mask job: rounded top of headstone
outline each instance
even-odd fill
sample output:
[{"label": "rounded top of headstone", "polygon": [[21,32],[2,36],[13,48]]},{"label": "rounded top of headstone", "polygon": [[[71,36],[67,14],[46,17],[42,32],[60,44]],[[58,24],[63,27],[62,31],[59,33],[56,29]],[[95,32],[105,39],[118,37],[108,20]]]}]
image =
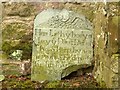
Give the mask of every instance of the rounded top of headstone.
[{"label": "rounded top of headstone", "polygon": [[91,23],[84,15],[75,13],[75,12],[64,9],[63,10],[53,9],[49,8],[51,9],[44,10],[36,16],[34,23],[34,27],[37,28],[55,28],[70,29],[77,29],[88,30],[92,30],[92,25]]}]

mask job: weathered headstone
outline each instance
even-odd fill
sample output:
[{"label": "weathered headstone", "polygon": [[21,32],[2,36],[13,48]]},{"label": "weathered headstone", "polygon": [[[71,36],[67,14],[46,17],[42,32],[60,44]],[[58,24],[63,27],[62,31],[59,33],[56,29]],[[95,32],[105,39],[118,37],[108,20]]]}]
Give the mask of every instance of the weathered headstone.
[{"label": "weathered headstone", "polygon": [[41,13],[36,16],[34,23],[34,29],[33,42],[34,40],[33,46],[32,65],[32,70],[31,79],[37,81],[43,81],[48,80],[52,81],[55,80],[59,80],[64,77],[68,75],[72,72],[77,70],[78,69],[87,65],[88,66],[90,66],[93,59],[93,32],[91,23],[82,15],[77,14],[72,11],[64,10],[66,9],[60,10],[52,9],[48,9],[41,12]]}]

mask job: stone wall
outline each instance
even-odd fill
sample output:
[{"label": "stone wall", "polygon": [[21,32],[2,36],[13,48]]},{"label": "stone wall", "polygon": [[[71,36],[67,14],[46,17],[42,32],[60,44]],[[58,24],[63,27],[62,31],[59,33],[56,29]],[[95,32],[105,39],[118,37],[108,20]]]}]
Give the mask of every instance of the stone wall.
[{"label": "stone wall", "polygon": [[[1,67],[2,69],[1,61],[2,57],[1,56],[2,52],[1,51],[2,42],[1,41],[2,41],[1,38],[2,40],[1,35],[1,28],[2,16],[2,11],[1,13],[2,9],[2,4],[0,3],[0,76],[2,73]],[[0,81],[0,89],[2,89],[2,83]]]},{"label": "stone wall", "polygon": [[[116,11],[116,13],[111,11],[110,9],[113,7],[110,3],[106,6],[105,5],[101,3],[96,5],[96,11],[94,23],[95,28],[94,31],[95,40],[94,45],[95,43],[94,50],[95,67],[94,69],[95,75],[94,75],[98,82],[103,86],[105,85],[110,88],[113,87],[118,87],[118,58],[120,55],[118,49],[118,16],[117,9],[118,7],[116,3],[113,4],[115,5],[114,7],[114,11]],[[106,11],[103,10],[107,9],[106,10]]]},{"label": "stone wall", "polygon": [[7,56],[9,57],[10,54],[16,50],[22,50],[24,52],[23,55],[22,59],[29,59],[31,58],[32,48],[32,37],[33,21],[35,16],[34,12],[34,8],[33,5],[29,4],[21,3],[16,3],[8,4],[10,3],[5,3],[4,6],[3,10],[3,14],[2,31],[2,49]]},{"label": "stone wall", "polygon": [[[5,47],[3,47],[5,52],[9,51],[8,55],[16,49],[22,49],[23,51],[27,51],[22,55],[26,55],[28,57],[26,58],[31,58],[32,46],[32,35],[33,25],[33,21],[36,15],[44,9],[48,8],[48,7],[60,9],[66,8],[65,9],[71,10],[77,13],[84,14],[90,21],[94,23],[94,58],[95,62],[94,75],[97,80],[100,84],[104,86],[106,83],[107,87],[115,87],[117,86],[118,76],[118,59],[120,51],[119,52],[120,49],[118,47],[118,18],[119,20],[118,16],[120,15],[118,12],[118,3],[109,3],[108,6],[102,3],[95,4],[93,3],[14,3],[8,4],[10,3],[6,3],[5,2],[4,7],[3,28],[3,33],[6,31],[5,35],[4,33],[3,35],[4,41],[3,43]],[[13,35],[17,33],[21,34],[19,35]],[[13,31],[15,32],[10,32],[10,30]],[[11,35],[13,37],[8,37]]]}]

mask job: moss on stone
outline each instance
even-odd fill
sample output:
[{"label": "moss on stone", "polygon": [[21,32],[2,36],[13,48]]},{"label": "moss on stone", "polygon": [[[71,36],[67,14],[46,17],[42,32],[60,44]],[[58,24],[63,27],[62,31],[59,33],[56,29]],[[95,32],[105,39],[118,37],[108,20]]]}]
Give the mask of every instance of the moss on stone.
[{"label": "moss on stone", "polygon": [[59,88],[60,84],[60,81],[55,81],[51,82],[48,82],[50,83],[46,84],[45,88]]},{"label": "moss on stone", "polygon": [[108,27],[110,35],[109,36],[109,48],[110,48],[109,52],[112,56],[112,54],[118,52],[118,48],[119,50],[118,46],[119,42],[118,44],[118,16],[116,16],[109,18],[109,20]]},{"label": "moss on stone", "polygon": [[100,84],[101,88],[106,88],[106,83],[103,81],[102,81],[98,84]]},{"label": "moss on stone", "polygon": [[20,3],[14,3],[10,4],[6,3],[4,4],[5,10],[6,15],[11,16],[15,16],[26,17],[30,16],[34,13],[34,9],[33,5],[29,3],[26,4],[22,2]]},{"label": "moss on stone", "polygon": [[[2,36],[3,40],[10,39],[8,40],[13,40],[20,39],[23,35],[25,33],[25,29],[27,29],[27,26],[25,24],[21,23],[20,23],[14,22],[16,23],[5,24],[7,25],[3,26]],[[22,32],[21,30],[22,28]]]},{"label": "moss on stone", "polygon": [[25,35],[27,27],[28,26],[22,23],[18,23],[14,22],[16,23],[12,23],[4,25],[3,24],[2,39],[2,49],[5,54],[9,57],[9,56],[13,51],[18,50],[23,50],[23,55],[22,59],[27,59],[31,57],[32,47],[32,43],[30,41],[31,39],[25,37],[33,37],[30,35]]},{"label": "moss on stone", "polygon": [[2,45],[2,50],[5,52],[3,53],[7,55],[7,56],[11,53],[13,52],[12,47],[9,42],[3,42]]}]

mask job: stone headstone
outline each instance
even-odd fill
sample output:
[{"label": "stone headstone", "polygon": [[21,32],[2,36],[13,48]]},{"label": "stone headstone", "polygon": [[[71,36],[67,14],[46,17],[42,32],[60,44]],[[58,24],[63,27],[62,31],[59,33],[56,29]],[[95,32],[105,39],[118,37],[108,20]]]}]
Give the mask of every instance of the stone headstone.
[{"label": "stone headstone", "polygon": [[33,41],[34,41],[33,45],[32,64],[32,68],[31,79],[37,81],[43,81],[47,80],[51,81],[56,80],[62,80],[60,79],[68,75],[72,72],[84,67],[85,66],[90,66],[93,59],[93,31],[92,26],[89,20],[85,18],[85,16],[77,14],[72,11],[69,11],[65,9],[61,10],[53,9],[48,9],[41,12],[41,13],[37,15],[34,21],[34,28]]}]

